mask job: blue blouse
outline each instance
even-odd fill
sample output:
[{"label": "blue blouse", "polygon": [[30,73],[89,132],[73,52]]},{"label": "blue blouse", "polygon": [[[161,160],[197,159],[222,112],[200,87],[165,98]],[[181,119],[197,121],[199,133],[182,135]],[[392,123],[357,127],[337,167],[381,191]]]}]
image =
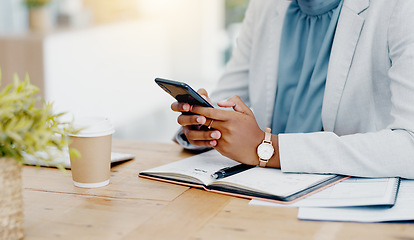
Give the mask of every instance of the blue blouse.
[{"label": "blue blouse", "polygon": [[278,79],[272,125],[272,134],[287,133],[300,133],[322,131],[322,124],[321,113],[328,67],[331,50],[335,31],[342,6],[342,0],[293,0],[287,11],[283,26],[279,57]]}]

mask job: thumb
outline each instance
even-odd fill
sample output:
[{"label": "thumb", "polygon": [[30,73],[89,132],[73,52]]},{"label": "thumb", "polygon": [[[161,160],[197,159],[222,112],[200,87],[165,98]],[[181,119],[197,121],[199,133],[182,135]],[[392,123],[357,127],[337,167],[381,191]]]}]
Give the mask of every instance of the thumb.
[{"label": "thumb", "polygon": [[205,95],[204,96],[208,97],[208,93],[207,92],[204,88],[199,88],[201,89],[198,89],[197,93],[201,95]]},{"label": "thumb", "polygon": [[209,97],[208,98],[208,94],[207,91],[203,88],[201,88],[196,92],[202,96],[200,97],[202,97],[211,104],[212,104],[212,103]]},{"label": "thumb", "polygon": [[239,96],[234,96],[229,99],[223,101],[217,102],[218,106],[223,107],[231,107],[236,111],[242,113],[248,114],[249,115],[253,115],[253,114],[250,108],[243,102]]}]

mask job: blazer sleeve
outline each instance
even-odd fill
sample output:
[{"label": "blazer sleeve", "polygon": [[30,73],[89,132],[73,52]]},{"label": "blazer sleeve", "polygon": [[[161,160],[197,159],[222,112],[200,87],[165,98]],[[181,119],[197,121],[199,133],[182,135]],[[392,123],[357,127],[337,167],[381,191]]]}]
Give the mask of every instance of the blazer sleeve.
[{"label": "blazer sleeve", "polygon": [[390,88],[392,95],[391,102],[392,106],[391,110],[392,122],[387,128],[375,132],[354,134],[343,136],[339,136],[332,132],[325,132],[301,134],[284,134],[279,136],[279,147],[282,170],[286,172],[331,173],[355,176],[374,177],[400,177],[414,179],[414,23],[414,0],[398,0],[391,16],[388,32],[389,58],[392,64],[387,74],[391,81]]}]

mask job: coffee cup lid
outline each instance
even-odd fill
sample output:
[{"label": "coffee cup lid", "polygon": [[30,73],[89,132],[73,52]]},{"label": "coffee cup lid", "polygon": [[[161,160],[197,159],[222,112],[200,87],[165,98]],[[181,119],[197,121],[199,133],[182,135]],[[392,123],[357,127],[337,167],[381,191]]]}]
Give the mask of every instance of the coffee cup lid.
[{"label": "coffee cup lid", "polygon": [[83,117],[75,119],[74,123],[74,127],[77,129],[81,129],[81,130],[78,134],[74,134],[70,136],[81,137],[97,137],[109,135],[114,133],[115,131],[113,126],[108,118],[100,117]]}]

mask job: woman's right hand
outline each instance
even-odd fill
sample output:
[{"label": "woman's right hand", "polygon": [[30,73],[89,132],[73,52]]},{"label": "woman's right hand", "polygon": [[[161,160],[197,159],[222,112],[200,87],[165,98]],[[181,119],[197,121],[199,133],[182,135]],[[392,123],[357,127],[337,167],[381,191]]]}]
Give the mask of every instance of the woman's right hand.
[{"label": "woman's right hand", "polygon": [[[200,130],[199,126],[202,125],[209,126],[210,122],[214,120],[208,119],[204,116],[200,115],[192,115],[182,114],[177,118],[177,122],[183,127],[183,132],[187,138],[190,143],[197,146],[201,146],[214,147],[217,145],[217,141],[221,136],[220,131],[214,129],[208,130]],[[187,103],[183,103],[175,102],[171,104],[171,109],[176,112],[186,113],[191,112],[192,106]],[[205,89],[199,89],[197,92],[204,97],[207,101],[211,102]]]}]

